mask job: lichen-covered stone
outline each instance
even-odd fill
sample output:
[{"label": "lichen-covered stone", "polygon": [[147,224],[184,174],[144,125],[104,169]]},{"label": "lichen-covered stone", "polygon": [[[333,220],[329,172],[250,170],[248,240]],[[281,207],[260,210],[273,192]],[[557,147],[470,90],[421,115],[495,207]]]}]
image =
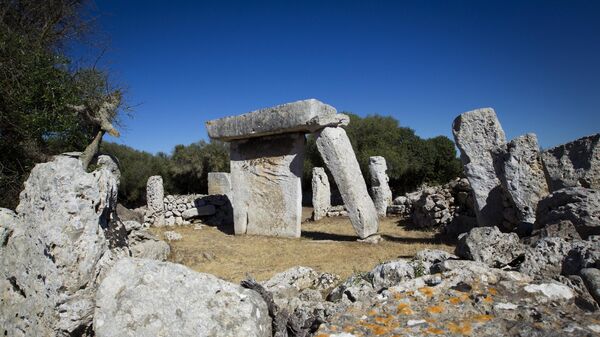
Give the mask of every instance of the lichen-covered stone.
[{"label": "lichen-covered stone", "polygon": [[313,216],[313,220],[317,221],[325,217],[327,213],[331,206],[331,194],[329,181],[324,169],[320,167],[314,167],[312,171],[312,194]]},{"label": "lichen-covered stone", "polygon": [[236,116],[232,116],[206,122],[206,126],[208,134],[211,138],[227,141],[287,133],[299,133],[297,132],[309,133],[314,132],[326,126],[336,126],[345,125],[350,121],[346,115],[338,114],[334,108],[315,99],[307,99],[258,110]]},{"label": "lichen-covered stone", "polygon": [[591,136],[583,137],[574,141],[549,149],[542,152],[542,157],[549,180],[550,187],[552,191],[567,187],[575,187],[579,186],[587,188],[600,189],[600,133]]},{"label": "lichen-covered stone", "polygon": [[463,113],[454,120],[452,128],[455,141],[461,153],[461,158],[466,176],[473,190],[475,201],[477,221],[480,226],[500,226],[505,218],[503,214],[504,208],[502,203],[503,194],[500,182],[497,176],[494,164],[494,152],[505,147],[506,143],[505,134],[498,120],[494,110],[490,108],[483,108]]},{"label": "lichen-covered stone", "polygon": [[317,133],[317,137],[316,142],[318,150],[329,170],[332,174],[341,194],[345,206],[348,211],[351,222],[357,234],[361,239],[376,233],[379,225],[377,213],[374,203],[368,193],[365,181],[350,142],[344,129],[331,127],[327,127]]},{"label": "lichen-covered stone", "polygon": [[369,168],[371,180],[371,187],[374,203],[379,216],[384,217],[386,216],[388,206],[392,205],[392,193],[389,187],[389,176],[386,174],[387,166],[385,158],[381,156],[371,156],[369,162]]},{"label": "lichen-covered stone", "polygon": [[233,197],[234,229],[236,234],[248,234],[274,236],[299,237],[300,231],[302,199],[301,180],[303,169],[305,137],[300,133],[282,135],[235,141],[230,144],[231,176],[233,191]]}]

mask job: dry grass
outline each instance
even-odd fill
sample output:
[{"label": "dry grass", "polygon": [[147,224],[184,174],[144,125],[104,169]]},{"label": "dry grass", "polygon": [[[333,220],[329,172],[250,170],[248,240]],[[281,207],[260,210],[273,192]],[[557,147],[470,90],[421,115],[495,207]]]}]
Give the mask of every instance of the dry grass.
[{"label": "dry grass", "polygon": [[[386,218],[380,222],[380,232],[386,241],[376,244],[358,242],[348,217],[326,218],[317,222],[304,221],[302,225],[302,238],[292,239],[255,236],[235,236],[229,233],[232,230],[206,226],[196,231],[193,226],[188,226],[162,229],[154,227],[153,232],[162,238],[162,231],[173,230],[183,235],[183,240],[171,243],[170,261],[181,263],[197,271],[211,273],[229,281],[237,283],[249,275],[261,281],[269,278],[277,273],[298,265],[310,267],[323,272],[329,272],[339,275],[344,279],[356,271],[368,271],[381,262],[400,257],[408,257],[425,248],[433,248],[452,251],[453,247],[434,238],[434,232],[408,231],[398,224],[399,218]],[[303,219],[309,218],[311,209],[306,207],[303,211]]]}]

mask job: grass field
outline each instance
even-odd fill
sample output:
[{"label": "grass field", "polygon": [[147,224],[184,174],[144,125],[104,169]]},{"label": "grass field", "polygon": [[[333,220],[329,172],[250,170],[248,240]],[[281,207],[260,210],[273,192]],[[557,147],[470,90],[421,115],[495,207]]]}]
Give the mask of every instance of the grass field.
[{"label": "grass field", "polygon": [[277,238],[260,236],[235,236],[231,234],[232,229],[205,226],[201,229],[194,229],[194,225],[168,228],[153,228],[152,232],[162,238],[162,233],[167,230],[173,230],[183,235],[183,240],[170,243],[172,251],[168,260],[183,264],[197,271],[211,273],[229,281],[237,283],[249,275],[260,281],[265,280],[277,273],[297,265],[310,267],[319,271],[333,273],[345,278],[357,271],[369,271],[378,263],[400,257],[410,257],[421,249],[430,248],[453,251],[454,246],[444,243],[435,237],[433,232],[409,231],[399,224],[399,217],[381,219],[379,231],[385,241],[375,244],[358,242],[348,217],[326,218],[317,222],[308,221],[312,210],[304,207],[303,214],[302,237],[298,239]]}]

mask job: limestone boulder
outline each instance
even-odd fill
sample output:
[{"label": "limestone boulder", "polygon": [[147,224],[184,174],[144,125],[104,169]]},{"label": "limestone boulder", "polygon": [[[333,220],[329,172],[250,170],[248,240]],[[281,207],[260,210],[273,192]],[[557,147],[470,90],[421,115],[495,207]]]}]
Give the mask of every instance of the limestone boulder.
[{"label": "limestone boulder", "polygon": [[358,236],[362,239],[374,234],[378,231],[379,222],[377,212],[374,204],[368,193],[365,181],[350,142],[344,129],[332,127],[327,127],[318,132],[316,142],[318,150],[329,170],[332,174],[341,194],[345,206],[348,211],[351,222]]},{"label": "limestone boulder", "polygon": [[452,126],[454,139],[461,153],[461,159],[465,174],[473,191],[476,216],[479,226],[500,226],[504,219],[503,194],[500,181],[496,174],[494,153],[506,146],[506,137],[494,110],[490,108],[483,108],[463,113],[455,119]]},{"label": "limestone boulder", "polygon": [[387,207],[391,205],[393,200],[391,191],[389,185],[389,176],[386,174],[387,166],[385,158],[381,156],[374,156],[369,158],[369,169],[371,180],[371,189],[374,203],[379,216],[385,217],[387,212]]},{"label": "limestone boulder", "polygon": [[208,216],[213,215],[216,213],[216,209],[214,205],[204,205],[202,206],[196,206],[188,209],[182,212],[181,213],[181,217],[186,220],[202,216]]},{"label": "limestone boulder", "polygon": [[314,99],[307,99],[258,110],[236,116],[232,116],[206,122],[206,128],[210,138],[228,141],[288,133],[311,133],[327,126],[336,126],[347,125],[349,121],[348,116],[339,113],[331,106]]},{"label": "limestone boulder", "polygon": [[126,258],[117,262],[101,284],[96,295],[96,309],[94,315],[94,328],[97,337],[128,336],[257,336],[264,337],[271,336],[271,323],[266,304],[257,293],[219,279],[209,274],[197,273],[181,265],[144,259]]},{"label": "limestone boulder", "polygon": [[472,229],[468,232],[459,236],[459,241],[456,248],[455,254],[460,257],[484,263],[491,267],[501,267],[511,264],[524,254],[524,248],[520,242],[517,233],[501,233],[497,227],[477,227]]},{"label": "limestone boulder", "polygon": [[90,333],[95,305],[94,296],[98,285],[105,273],[118,258],[129,255],[129,250],[121,245],[126,242],[126,238],[117,236],[124,233],[124,228],[115,218],[117,183],[112,172],[102,167],[90,173],[85,172],[77,156],[61,155],[46,163],[36,165],[31,172],[20,195],[20,202],[16,209],[11,235],[2,242],[0,258],[0,291],[3,295],[0,304],[0,326],[6,336],[30,336],[85,335]]},{"label": "limestone boulder", "polygon": [[129,245],[132,257],[137,258],[153,259],[165,262],[170,253],[170,247],[166,242],[161,240],[152,234],[144,230],[133,230],[128,236]]},{"label": "limestone boulder", "polygon": [[600,190],[578,187],[571,187],[558,190],[544,198],[538,203],[535,227],[539,229],[550,225],[554,225],[564,221],[568,221],[572,223],[582,238],[586,238],[591,235],[596,235],[600,234]]},{"label": "limestone boulder", "polygon": [[329,181],[324,169],[320,167],[314,167],[312,171],[312,179],[311,183],[312,191],[313,219],[315,222],[325,217],[327,213],[331,206],[331,194]]},{"label": "limestone boulder", "polygon": [[580,274],[589,292],[599,305],[600,303],[600,269],[594,268],[585,268],[580,271]]},{"label": "limestone boulder", "polygon": [[546,150],[542,152],[542,157],[549,180],[551,190],[554,191],[567,187],[577,187],[579,186],[587,188],[600,189],[600,133],[590,136],[584,137],[568,143]]},{"label": "limestone boulder", "polygon": [[500,180],[517,212],[517,220],[533,224],[535,220],[537,205],[540,200],[549,194],[549,189],[546,180],[540,154],[536,135],[531,133],[516,138],[508,143],[505,150],[500,154],[502,163],[500,174]]}]

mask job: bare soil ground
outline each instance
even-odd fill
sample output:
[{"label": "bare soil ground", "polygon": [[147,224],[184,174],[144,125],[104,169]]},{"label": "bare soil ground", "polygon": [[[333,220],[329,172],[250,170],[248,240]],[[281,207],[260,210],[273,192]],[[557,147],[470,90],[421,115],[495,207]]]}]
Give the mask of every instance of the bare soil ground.
[{"label": "bare soil ground", "polygon": [[433,232],[406,230],[397,216],[380,220],[380,233],[385,241],[375,244],[358,242],[350,221],[347,217],[326,218],[316,222],[309,221],[312,208],[304,208],[303,213],[302,238],[295,239],[254,236],[234,236],[231,228],[221,228],[205,226],[201,229],[194,229],[194,225],[168,228],[152,228],[152,232],[162,238],[162,232],[169,230],[173,230],[183,235],[183,240],[171,242],[171,254],[168,260],[183,264],[197,271],[210,273],[229,281],[237,283],[250,275],[261,282],[291,267],[300,265],[313,268],[319,271],[337,274],[344,279],[358,271],[369,271],[378,263],[400,257],[412,257],[417,251],[427,248],[434,248],[452,252],[454,247],[441,241]]}]

